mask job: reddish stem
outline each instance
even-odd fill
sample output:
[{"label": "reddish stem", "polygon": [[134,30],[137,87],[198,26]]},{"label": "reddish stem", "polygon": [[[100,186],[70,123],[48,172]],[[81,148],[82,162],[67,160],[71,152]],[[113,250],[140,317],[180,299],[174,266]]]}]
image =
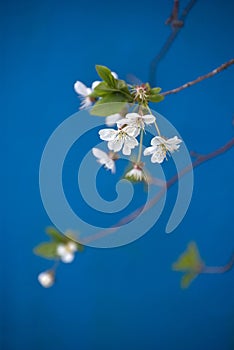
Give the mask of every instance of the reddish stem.
[{"label": "reddish stem", "polygon": [[84,239],[81,243],[84,244],[88,244],[88,243],[101,238],[111,233],[116,232],[119,228],[119,226],[126,224],[134,219],[143,209],[146,210],[150,209],[153,206],[161,199],[165,192],[183,176],[190,171],[203,163],[220,155],[226,152],[234,146],[234,138],[233,138],[223,146],[216,150],[206,155],[199,155],[194,162],[183,169],[166,182],[166,186],[161,189],[147,204],[140,207],[127,216],[120,220],[118,223],[107,229],[102,230]]}]

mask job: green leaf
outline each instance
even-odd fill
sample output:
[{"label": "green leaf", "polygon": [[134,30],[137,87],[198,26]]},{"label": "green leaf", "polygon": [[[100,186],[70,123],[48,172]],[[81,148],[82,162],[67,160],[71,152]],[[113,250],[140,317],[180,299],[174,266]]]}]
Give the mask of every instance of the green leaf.
[{"label": "green leaf", "polygon": [[100,97],[106,96],[106,95],[114,92],[118,92],[120,91],[116,88],[113,88],[109,87],[107,83],[105,82],[101,82],[94,90],[95,94]]},{"label": "green leaf", "polygon": [[159,102],[163,100],[164,98],[164,96],[159,94],[150,94],[149,97],[149,101],[154,102]]},{"label": "green leaf", "polygon": [[157,87],[150,89],[150,94],[155,95],[155,94],[159,94],[162,89],[158,87]]},{"label": "green leaf", "polygon": [[130,92],[129,91],[126,83],[122,80],[116,80],[116,86],[115,88],[111,87],[105,82],[101,82],[94,90],[94,92],[95,96],[104,97],[107,95],[111,94],[116,93],[124,95],[124,99],[126,99],[130,101],[134,100],[133,99]]},{"label": "green leaf", "polygon": [[130,96],[128,97],[132,99],[132,96],[128,88],[128,87],[127,83],[123,80],[117,80],[117,89],[123,93]]},{"label": "green leaf", "polygon": [[197,247],[195,242],[190,242],[192,243],[189,243],[187,248],[186,250],[173,265],[173,269],[177,271],[192,271],[198,273],[202,268],[204,264],[200,257],[200,255]]},{"label": "green leaf", "polygon": [[112,76],[111,71],[110,69],[104,66],[98,65],[96,65],[96,70],[99,76],[106,82],[109,87],[115,88],[116,86],[116,79]]},{"label": "green leaf", "polygon": [[57,258],[57,251],[58,243],[56,242],[49,242],[47,243],[42,243],[35,247],[33,251],[36,255],[49,259],[53,259]]},{"label": "green leaf", "polygon": [[68,238],[58,231],[56,228],[52,227],[47,227],[46,229],[46,233],[55,241],[57,242],[64,243],[68,242]]},{"label": "green leaf", "polygon": [[97,101],[91,111],[90,110],[91,115],[101,116],[105,117],[110,115],[113,114],[121,112],[124,107],[125,107],[126,103],[128,100],[124,95],[117,93],[113,94],[108,94],[98,101]]},{"label": "green leaf", "polygon": [[181,288],[188,288],[191,283],[191,282],[199,275],[193,272],[188,272],[186,273],[182,276],[181,283]]}]

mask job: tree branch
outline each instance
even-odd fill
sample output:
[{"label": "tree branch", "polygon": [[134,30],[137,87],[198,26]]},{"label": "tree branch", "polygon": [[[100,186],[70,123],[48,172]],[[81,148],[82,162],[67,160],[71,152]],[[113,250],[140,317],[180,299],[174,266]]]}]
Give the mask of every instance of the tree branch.
[{"label": "tree branch", "polygon": [[229,271],[233,268],[234,264],[234,253],[233,253],[229,261],[226,265],[222,266],[205,266],[203,270],[199,273],[208,274],[221,274]]},{"label": "tree branch", "polygon": [[178,10],[179,2],[178,0],[174,0],[174,3],[172,13],[168,20],[167,19],[166,24],[171,24],[172,26],[172,31],[171,33],[164,44],[159,52],[151,62],[150,64],[149,77],[149,82],[151,86],[156,86],[155,82],[156,78],[155,79],[158,64],[163,58],[166,54],[172,45],[178,33],[181,29],[189,12],[192,8],[196,2],[198,0],[191,0],[183,11],[181,17],[178,18]]},{"label": "tree branch", "polygon": [[189,165],[183,169],[177,174],[173,176],[170,180],[167,181],[165,186],[161,188],[161,190],[145,205],[143,205],[121,220],[116,224],[109,228],[100,231],[84,239],[80,243],[84,244],[84,245],[101,238],[109,234],[116,232],[119,228],[119,227],[132,221],[135,217],[139,215],[142,210],[148,210],[158,202],[169,188],[188,172],[202,164],[226,152],[231,149],[234,145],[234,138],[233,138],[223,146],[216,150],[208,154],[197,157],[191,165]]},{"label": "tree branch", "polygon": [[183,90],[200,82],[208,78],[212,77],[230,66],[233,64],[234,64],[234,59],[232,59],[218,67],[212,71],[202,76],[198,77],[198,78],[183,85],[179,87],[162,93],[162,95],[166,96],[168,95],[177,93]]}]

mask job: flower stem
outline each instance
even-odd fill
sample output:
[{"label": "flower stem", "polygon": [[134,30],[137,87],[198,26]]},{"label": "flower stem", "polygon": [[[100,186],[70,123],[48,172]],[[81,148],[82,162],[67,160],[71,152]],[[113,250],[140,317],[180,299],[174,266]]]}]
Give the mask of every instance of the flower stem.
[{"label": "flower stem", "polygon": [[[161,135],[161,134],[158,126],[156,120],[155,120],[154,124],[157,132],[160,137]],[[149,107],[148,105],[147,108],[149,112],[152,116],[154,116],[150,108]]]},{"label": "flower stem", "polygon": [[156,122],[157,121],[154,122],[156,130],[159,136],[161,136],[161,134],[158,126]]},{"label": "flower stem", "polygon": [[144,133],[143,129],[141,129],[140,140],[139,151],[137,161],[137,163],[140,163],[142,152],[143,137],[143,131]]}]

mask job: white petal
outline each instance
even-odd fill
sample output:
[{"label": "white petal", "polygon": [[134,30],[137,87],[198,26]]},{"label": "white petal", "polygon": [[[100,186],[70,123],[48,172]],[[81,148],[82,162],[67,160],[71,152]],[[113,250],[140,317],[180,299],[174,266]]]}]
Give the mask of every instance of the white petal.
[{"label": "white petal", "polygon": [[167,140],[166,139],[165,145],[169,152],[171,152],[171,153],[179,149],[180,145],[179,144],[183,141],[181,140],[176,136],[172,138],[171,138]]},{"label": "white petal", "polygon": [[65,244],[59,244],[57,248],[57,255],[61,257],[62,256],[66,254],[67,252],[67,250]]},{"label": "white petal", "polygon": [[120,151],[123,145],[123,139],[121,138],[117,138],[114,140],[112,140],[108,142],[108,147],[109,149],[115,151],[113,152],[117,152]]},{"label": "white petal", "polygon": [[141,118],[141,116],[137,113],[127,113],[125,117],[130,120],[135,121],[139,118]]},{"label": "white petal", "polygon": [[156,118],[154,116],[150,115],[146,115],[142,116],[142,118],[146,125],[147,123],[147,125],[150,124],[151,124],[155,122]]},{"label": "white petal", "polygon": [[118,75],[114,72],[112,71],[111,73],[114,78],[117,79],[118,79]]},{"label": "white petal", "polygon": [[112,173],[115,173],[115,162],[111,159],[110,159],[105,163],[105,167],[110,170],[111,170]]},{"label": "white petal", "polygon": [[156,151],[155,154],[154,152],[151,158],[151,162],[154,163],[162,163],[166,156],[164,152],[162,152],[159,150],[160,151]]},{"label": "white petal", "polygon": [[54,283],[54,274],[52,272],[48,271],[44,272],[43,272],[38,275],[38,279],[39,283],[44,287],[47,288],[51,287]]},{"label": "white petal", "polygon": [[122,118],[122,116],[118,113],[114,114],[113,114],[109,116],[107,116],[105,122],[107,126],[111,126],[115,125],[117,121],[120,121],[118,120]]},{"label": "white petal", "polygon": [[165,144],[165,140],[166,141],[163,137],[159,136],[155,136],[151,141],[151,145],[153,146],[157,146],[163,144]]},{"label": "white petal", "polygon": [[67,252],[66,254],[61,257],[61,261],[65,263],[71,263],[74,259],[74,255],[73,253],[69,253]]},{"label": "white petal", "polygon": [[93,102],[91,100],[89,97],[87,97],[83,99],[81,103],[80,109],[85,109],[91,106]]},{"label": "white petal", "polygon": [[127,127],[123,128],[123,131],[127,133],[129,136],[136,137],[138,136],[140,132],[139,128],[132,126],[125,126]]},{"label": "white petal", "polygon": [[76,83],[74,85],[74,89],[76,92],[78,94],[84,97],[85,97],[89,94],[87,90],[88,89],[82,82],[78,81],[76,81]]},{"label": "white petal", "polygon": [[150,155],[155,152],[156,148],[153,146],[151,147],[149,147],[145,148],[144,152],[143,153],[145,156]]},{"label": "white petal", "polygon": [[129,121],[127,118],[123,118],[119,120],[118,119],[117,123],[116,123],[118,128],[120,128],[124,125],[128,125]]},{"label": "white petal", "polygon": [[124,144],[123,151],[122,151],[124,155],[131,155],[131,149],[128,145]]},{"label": "white petal", "polygon": [[99,85],[101,81],[94,81],[92,84],[91,89],[94,90],[96,86],[97,87]]},{"label": "white petal", "polygon": [[77,251],[77,244],[74,242],[71,241],[67,243],[67,249],[71,252],[73,253]]},{"label": "white petal", "polygon": [[99,135],[101,139],[105,141],[109,141],[114,140],[118,133],[119,132],[113,129],[102,129],[99,131]]},{"label": "white petal", "polygon": [[133,148],[137,146],[138,144],[137,138],[136,140],[134,137],[132,137],[127,135],[125,138],[125,143],[128,147]]},{"label": "white petal", "polygon": [[104,159],[107,160],[109,158],[107,153],[97,148],[92,148],[92,152],[95,157],[100,159]]}]

